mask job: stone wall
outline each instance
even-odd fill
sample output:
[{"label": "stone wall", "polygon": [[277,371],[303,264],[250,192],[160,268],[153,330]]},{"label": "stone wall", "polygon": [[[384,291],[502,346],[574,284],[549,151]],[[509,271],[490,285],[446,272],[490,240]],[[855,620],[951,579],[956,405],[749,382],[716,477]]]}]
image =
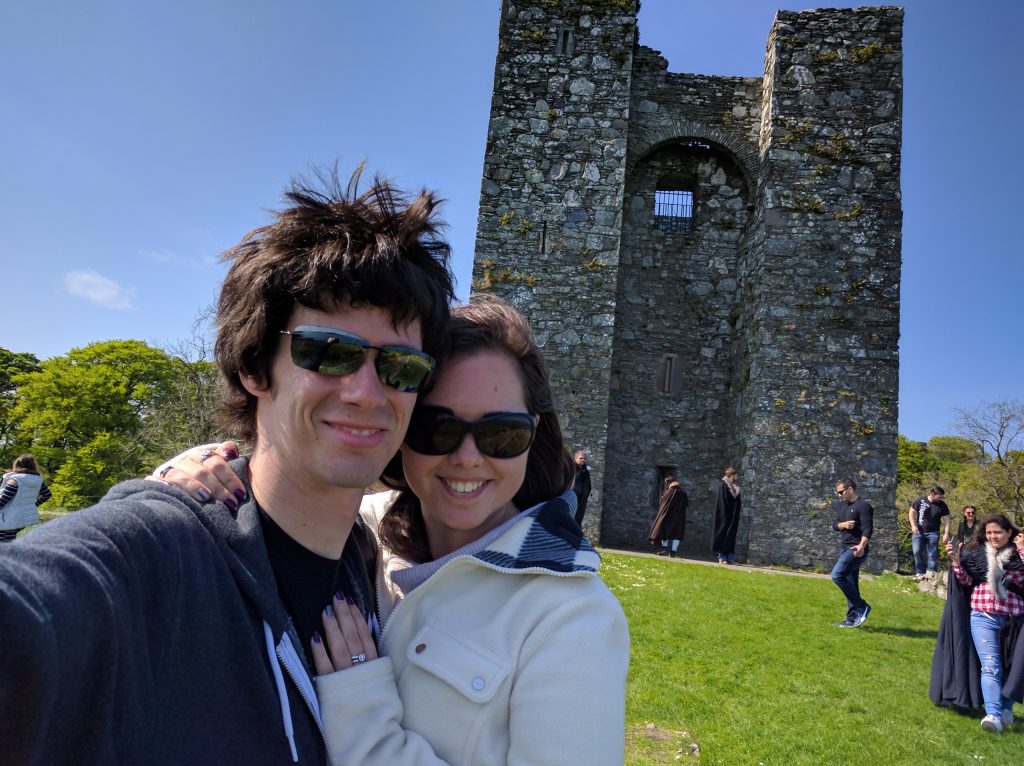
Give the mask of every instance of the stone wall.
[{"label": "stone wall", "polygon": [[[636,35],[635,0],[609,0],[587,3],[555,3],[544,0],[503,0],[494,88],[482,184],[473,279],[473,290],[489,289],[512,301],[527,315],[550,366],[556,398],[569,446],[586,448],[590,458],[594,490],[584,527],[595,539],[600,537],[610,372],[630,96],[630,71]],[[567,52],[560,52],[565,33],[572,33]]]},{"label": "stone wall", "polygon": [[740,417],[745,425],[743,466],[747,485],[757,496],[751,504],[750,560],[760,563],[785,563],[800,566],[829,566],[833,559],[831,523],[835,481],[850,474],[876,508],[878,532],[868,569],[894,565],[901,208],[899,180],[902,89],[902,9],[861,8],[843,11],[779,12],[771,33],[766,64],[754,235],[742,289],[749,293],[744,321],[750,369]]},{"label": "stone wall", "polygon": [[[888,7],[778,14],[770,34],[764,79],[672,74],[660,54],[638,44],[633,0],[504,0],[478,225],[474,290],[494,290],[525,310],[551,366],[557,401],[570,446],[588,449],[595,489],[584,531],[607,544],[644,545],[661,476],[678,475],[691,495],[686,552],[708,554],[714,495],[724,465],[739,467],[746,492],[738,552],[753,562],[828,567],[835,553],[830,511],[835,480],[852,474],[878,510],[879,529],[869,567],[893,566],[901,206],[899,193],[902,10]],[[655,191],[666,184],[693,192],[692,230],[668,231],[655,217]],[[671,355],[677,373],[663,393],[665,355]]]}]

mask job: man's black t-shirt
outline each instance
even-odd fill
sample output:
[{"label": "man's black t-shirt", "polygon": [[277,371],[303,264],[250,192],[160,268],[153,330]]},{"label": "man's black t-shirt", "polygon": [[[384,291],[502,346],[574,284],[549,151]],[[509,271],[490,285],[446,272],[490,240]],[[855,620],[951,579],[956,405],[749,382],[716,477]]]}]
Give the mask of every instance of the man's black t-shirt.
[{"label": "man's black t-shirt", "polygon": [[840,544],[844,547],[851,547],[859,544],[862,537],[870,538],[873,533],[873,508],[869,502],[859,496],[854,502],[838,501],[837,508],[836,525],[841,522],[852,520],[856,522],[852,529],[839,529],[834,524],[834,528],[840,532]]},{"label": "man's black t-shirt", "polygon": [[353,527],[343,551],[342,558],[337,560],[323,557],[302,546],[277,525],[270,516],[260,509],[260,520],[267,551],[282,603],[294,622],[305,652],[309,650],[309,643],[315,630],[323,633],[321,614],[337,591],[353,599],[367,616],[375,611],[375,601],[371,584],[374,549],[362,524],[358,522]]},{"label": "man's black t-shirt", "polygon": [[943,516],[948,516],[950,512],[945,502],[941,500],[931,501],[926,496],[917,498],[911,506],[915,511],[917,524],[919,532],[925,533],[938,532],[940,528],[940,521]]}]

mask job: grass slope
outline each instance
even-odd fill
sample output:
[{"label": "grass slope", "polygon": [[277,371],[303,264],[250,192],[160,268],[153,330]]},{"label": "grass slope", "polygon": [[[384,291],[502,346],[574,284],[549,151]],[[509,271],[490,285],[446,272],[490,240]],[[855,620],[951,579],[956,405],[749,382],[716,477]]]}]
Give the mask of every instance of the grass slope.
[{"label": "grass slope", "polygon": [[1019,723],[999,737],[979,730],[979,715],[965,715],[932,706],[927,695],[932,652],[943,605],[938,599],[917,592],[907,579],[892,575],[862,579],[862,595],[874,607],[868,622],[859,629],[838,629],[831,626],[845,617],[846,601],[830,579],[789,576],[603,551],[602,575],[623,605],[631,628],[632,652],[627,698],[627,765],[686,763],[764,766],[854,766],[988,764],[1024,763],[1024,724]]}]

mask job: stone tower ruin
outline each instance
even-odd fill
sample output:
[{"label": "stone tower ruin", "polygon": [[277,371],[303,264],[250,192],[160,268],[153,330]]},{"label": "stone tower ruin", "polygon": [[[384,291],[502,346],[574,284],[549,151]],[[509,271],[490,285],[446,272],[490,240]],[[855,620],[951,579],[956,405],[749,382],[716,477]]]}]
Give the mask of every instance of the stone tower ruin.
[{"label": "stone tower ruin", "polygon": [[526,312],[549,362],[567,442],[588,451],[594,486],[584,530],[606,545],[644,546],[663,478],[674,474],[690,493],[685,553],[709,554],[715,494],[724,466],[739,468],[745,499],[737,552],[752,562],[823,568],[834,561],[833,503],[835,481],[850,474],[877,511],[870,569],[894,566],[901,218],[902,9],[893,6],[778,13],[769,33],[763,78],[674,74],[657,51],[640,45],[635,0],[504,0],[480,204],[472,289],[499,293]]}]

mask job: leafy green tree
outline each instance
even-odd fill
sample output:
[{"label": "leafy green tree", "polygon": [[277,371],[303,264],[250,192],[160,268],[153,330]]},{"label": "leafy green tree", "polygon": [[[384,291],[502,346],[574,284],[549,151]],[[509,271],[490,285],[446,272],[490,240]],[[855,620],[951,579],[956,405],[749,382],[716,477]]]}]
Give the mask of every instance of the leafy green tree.
[{"label": "leafy green tree", "polygon": [[982,464],[985,460],[985,454],[981,447],[975,442],[962,436],[938,435],[929,439],[927,453],[933,465],[932,469],[956,476],[966,466],[974,464]]},{"label": "leafy green tree", "polygon": [[923,474],[930,467],[928,452],[928,447],[926,443],[909,440],[901,433],[898,437],[897,475],[898,483],[917,484],[921,482]]},{"label": "leafy green tree", "polygon": [[14,382],[15,377],[25,373],[36,372],[41,367],[38,359],[34,354],[13,352],[4,348],[0,348],[0,467],[10,466],[13,460],[22,450],[17,442],[18,423],[14,415],[14,408],[19,386]]},{"label": "leafy green tree", "polygon": [[162,351],[136,339],[98,342],[42,362],[38,370],[13,377],[20,390],[13,411],[19,423],[19,439],[30,446],[46,473],[51,476],[51,488],[58,503],[64,498],[70,508],[93,502],[115,482],[144,473],[153,463],[153,457],[138,439],[147,418],[159,414],[171,398],[183,370],[182,362]]},{"label": "leafy green tree", "polygon": [[982,481],[987,483],[994,501],[990,509],[994,512],[1006,512],[1014,519],[1018,526],[1024,523],[1024,404],[1015,400],[1002,400],[982,404],[971,410],[958,410],[957,429],[961,436],[975,443],[986,456],[981,468]]},{"label": "leafy green tree", "polygon": [[67,453],[64,462],[48,480],[55,505],[64,509],[77,509],[95,504],[116,481],[137,475],[138,451],[130,442],[110,432],[99,432],[87,443],[72,452]]},{"label": "leafy green tree", "polygon": [[195,445],[219,440],[216,423],[220,404],[220,372],[215,364],[205,360],[188,361],[175,357],[173,376],[167,389],[163,393],[159,406],[145,417],[139,433],[139,442],[147,453],[155,457],[154,464]]}]

